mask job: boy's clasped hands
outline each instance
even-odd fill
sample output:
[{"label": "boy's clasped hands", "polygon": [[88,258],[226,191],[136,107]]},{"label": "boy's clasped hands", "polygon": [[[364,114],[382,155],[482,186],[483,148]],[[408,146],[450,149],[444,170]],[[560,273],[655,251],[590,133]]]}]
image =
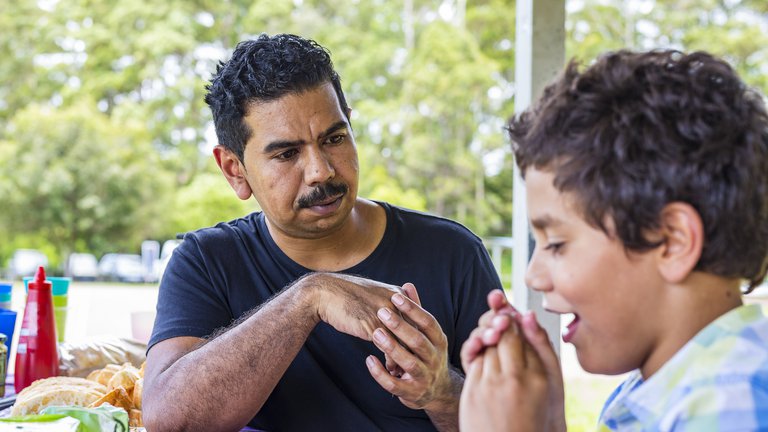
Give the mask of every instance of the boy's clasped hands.
[{"label": "boy's clasped hands", "polygon": [[533,312],[520,313],[510,305],[502,291],[496,290],[488,295],[489,310],[480,318],[478,326],[463,345],[461,353],[462,365],[467,375],[460,402],[459,422],[461,430],[472,431],[502,430],[507,431],[565,431],[564,392],[562,375],[558,358],[543,328],[539,325]]}]

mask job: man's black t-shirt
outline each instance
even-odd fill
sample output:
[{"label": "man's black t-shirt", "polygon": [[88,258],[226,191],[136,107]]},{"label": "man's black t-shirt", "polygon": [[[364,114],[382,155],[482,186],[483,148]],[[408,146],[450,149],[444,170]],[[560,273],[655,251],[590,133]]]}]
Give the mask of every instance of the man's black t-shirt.
[{"label": "man's black t-shirt", "polygon": [[[165,339],[182,336],[205,337],[261,304],[310,270],[294,262],[279,249],[269,234],[263,213],[257,212],[243,218],[186,234],[182,243],[175,251],[163,276],[159,293],[156,320],[149,346]],[[481,240],[461,225],[445,219],[379,203],[386,211],[387,223],[382,241],[366,259],[343,272],[399,286],[411,281],[416,286],[423,307],[436,318],[447,337],[449,361],[460,369],[460,347],[476,326],[480,315],[487,310],[486,297],[489,291],[502,286]],[[424,410],[411,410],[380,387],[370,375],[365,364],[366,356],[373,354],[383,360],[383,354],[372,343],[341,333],[321,322],[314,330],[250,426],[270,431],[324,430],[347,431],[430,431],[435,430]]]}]

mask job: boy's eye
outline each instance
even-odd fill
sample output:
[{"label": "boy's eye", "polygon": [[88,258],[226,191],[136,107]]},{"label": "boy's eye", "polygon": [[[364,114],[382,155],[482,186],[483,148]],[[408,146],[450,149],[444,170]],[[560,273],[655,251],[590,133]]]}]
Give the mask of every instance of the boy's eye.
[{"label": "boy's eye", "polygon": [[560,252],[563,246],[564,246],[564,242],[554,242],[546,245],[544,249],[548,251],[550,251],[554,253]]}]

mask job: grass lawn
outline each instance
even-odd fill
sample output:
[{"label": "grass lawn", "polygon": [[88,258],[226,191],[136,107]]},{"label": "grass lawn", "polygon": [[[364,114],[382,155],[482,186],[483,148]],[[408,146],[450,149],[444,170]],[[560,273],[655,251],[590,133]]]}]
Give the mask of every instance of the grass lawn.
[{"label": "grass lawn", "polygon": [[565,377],[566,411],[566,419],[569,432],[596,431],[597,421],[604,402],[611,393],[618,385],[623,380],[624,376],[609,377],[596,375],[587,375],[576,377]]}]

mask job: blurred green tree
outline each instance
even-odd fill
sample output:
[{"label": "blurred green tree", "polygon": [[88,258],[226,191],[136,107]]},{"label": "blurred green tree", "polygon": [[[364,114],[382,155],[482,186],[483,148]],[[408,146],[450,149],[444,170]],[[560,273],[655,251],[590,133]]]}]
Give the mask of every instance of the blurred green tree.
[{"label": "blurred green tree", "polygon": [[49,253],[52,265],[56,265],[70,251],[89,251],[100,253],[117,250],[137,251],[140,242],[158,228],[162,221],[163,205],[168,199],[169,173],[162,171],[158,153],[151,147],[146,130],[140,122],[108,117],[96,110],[93,103],[84,99],[66,108],[54,109],[47,106],[31,105],[16,114],[9,125],[10,139],[0,141],[0,156],[4,162],[0,166],[0,202],[4,202],[3,225],[11,240],[0,245],[5,249],[24,246],[19,241],[39,238],[30,242],[33,246],[54,248],[56,253]]}]

